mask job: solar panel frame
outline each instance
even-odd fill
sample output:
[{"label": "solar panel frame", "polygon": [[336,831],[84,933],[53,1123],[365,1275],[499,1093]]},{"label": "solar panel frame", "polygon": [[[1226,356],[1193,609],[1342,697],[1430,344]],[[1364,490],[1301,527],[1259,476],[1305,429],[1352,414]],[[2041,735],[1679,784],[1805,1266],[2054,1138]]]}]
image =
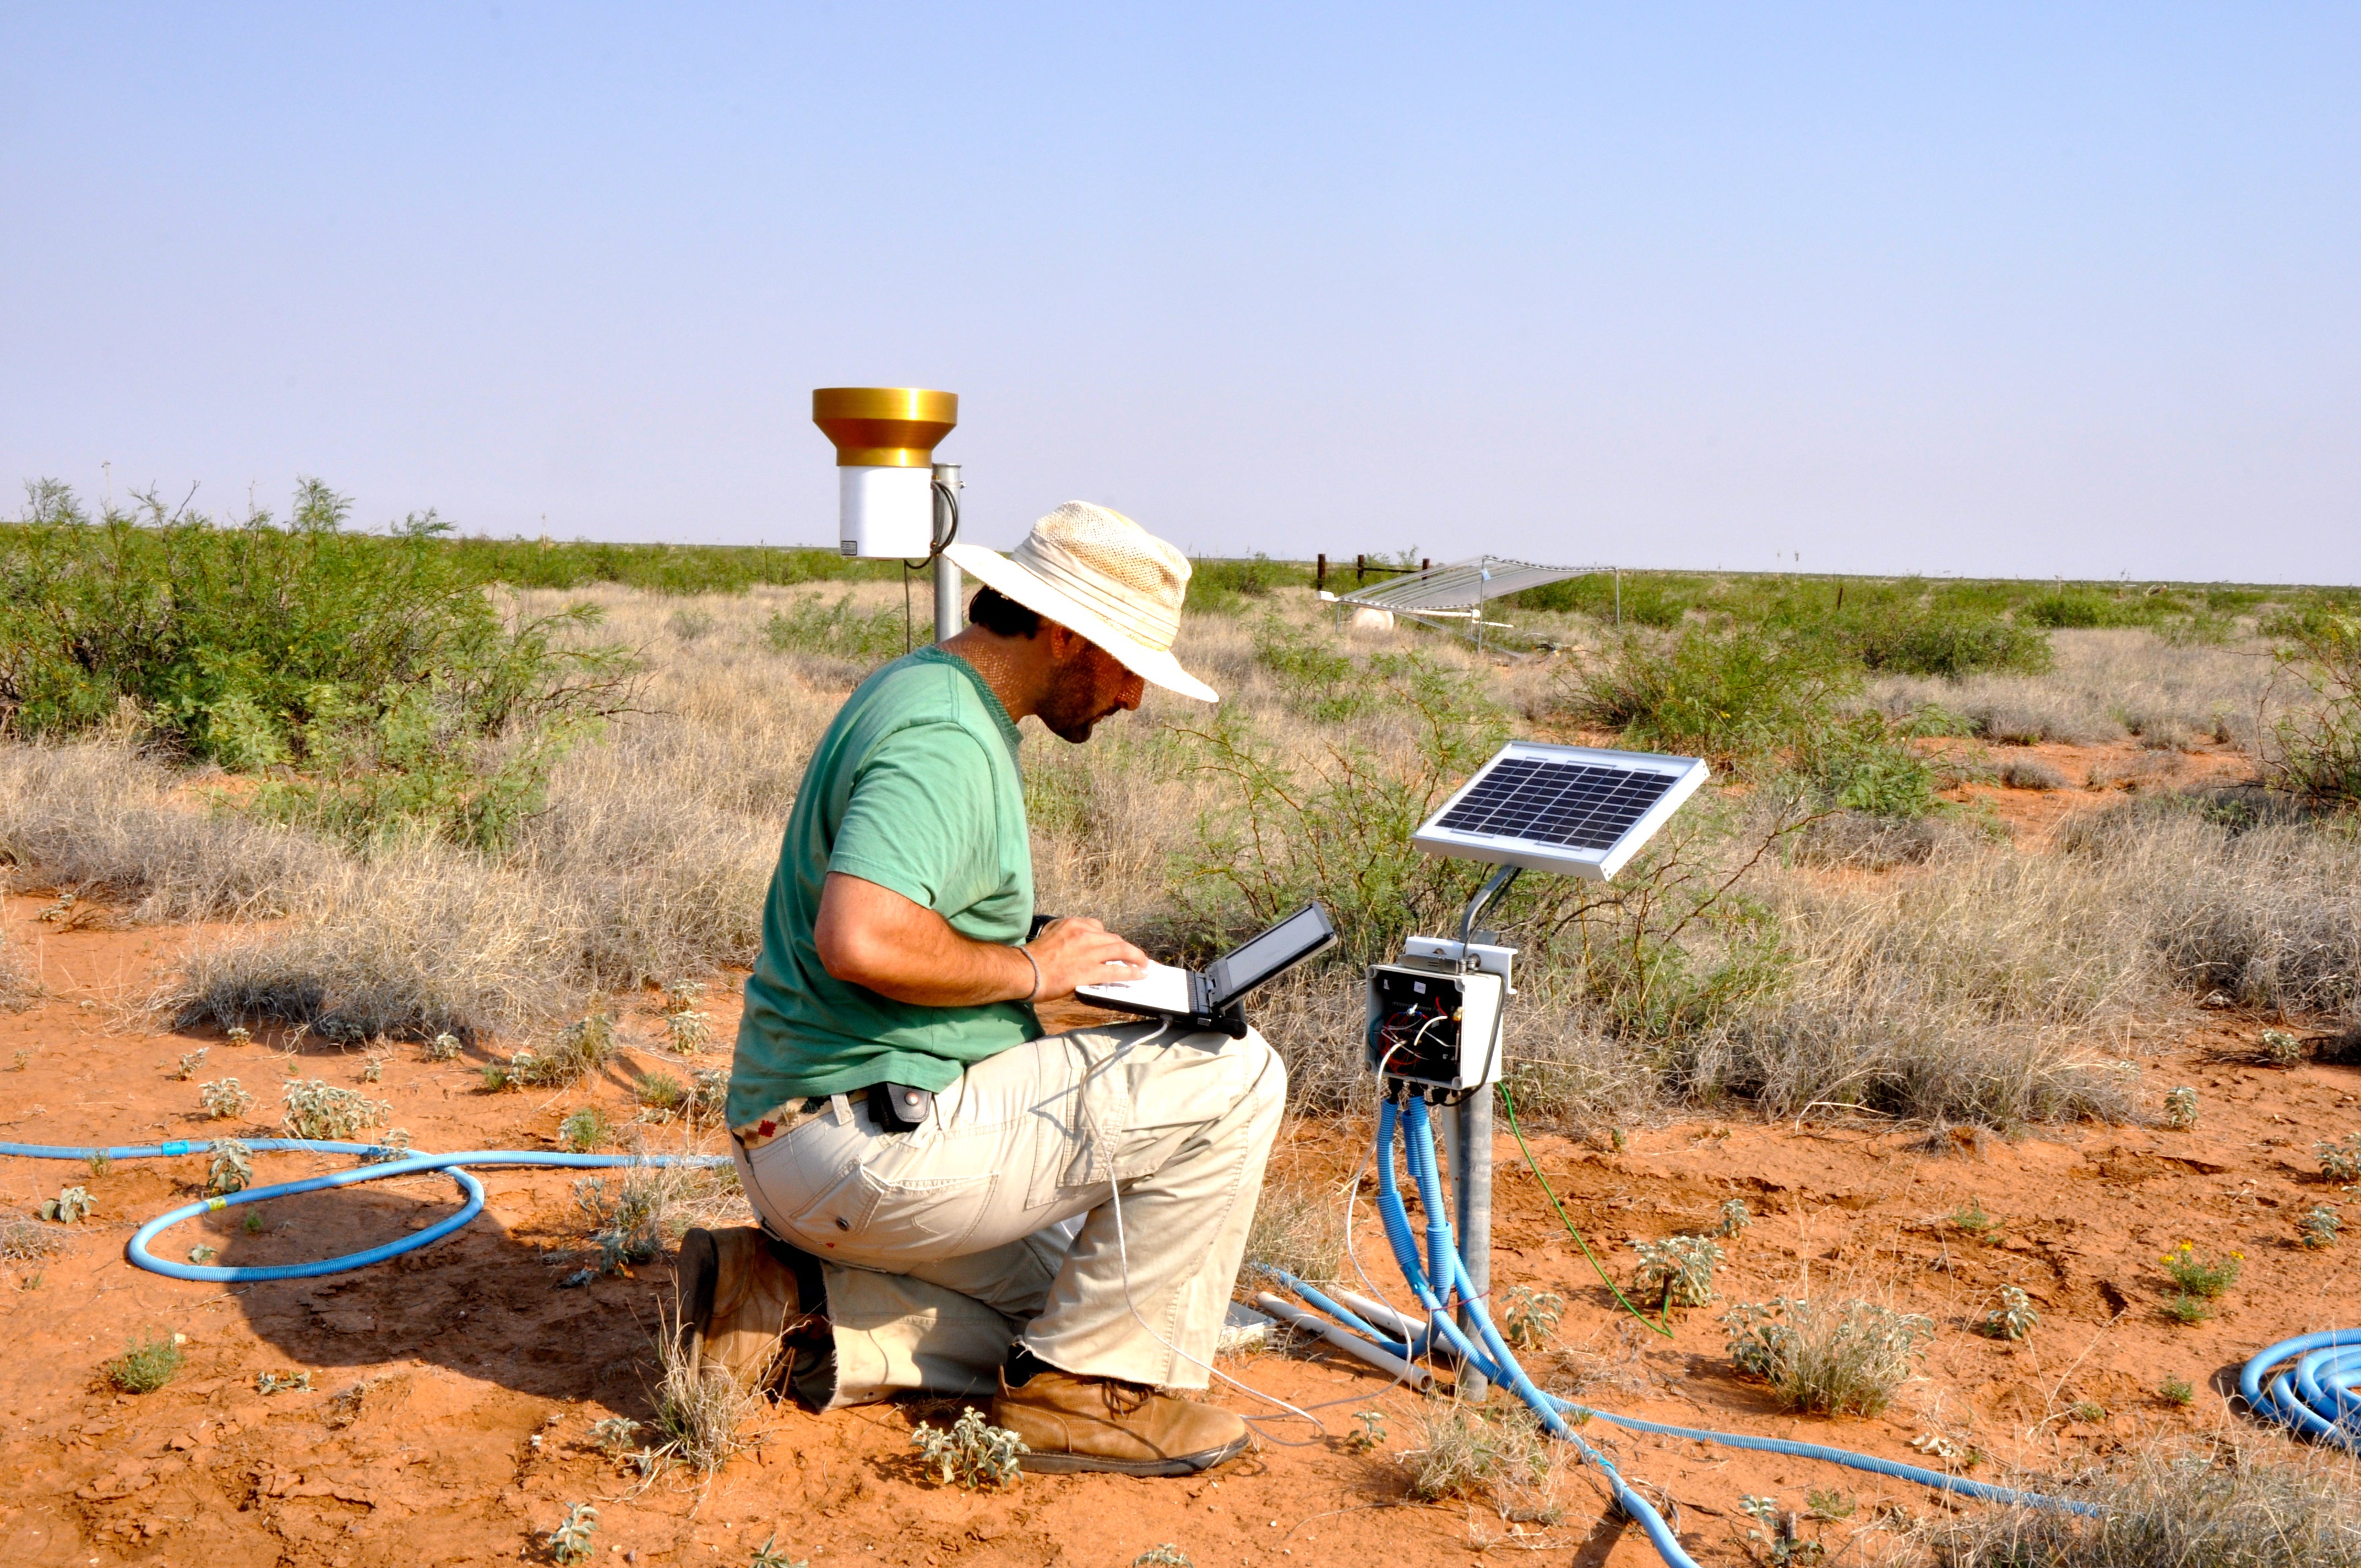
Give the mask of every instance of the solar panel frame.
[{"label": "solar panel frame", "polygon": [[1413,835],[1412,844],[1425,852],[1602,881],[1610,880],[1710,774],[1707,762],[1697,758],[1512,740],[1439,806]]}]

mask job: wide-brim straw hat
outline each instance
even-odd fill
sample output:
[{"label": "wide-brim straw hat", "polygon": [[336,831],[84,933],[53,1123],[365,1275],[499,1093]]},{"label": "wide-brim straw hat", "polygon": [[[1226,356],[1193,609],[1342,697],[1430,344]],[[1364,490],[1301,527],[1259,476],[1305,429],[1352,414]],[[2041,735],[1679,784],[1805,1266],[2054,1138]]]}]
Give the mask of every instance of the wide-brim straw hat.
[{"label": "wide-brim straw hat", "polygon": [[1184,554],[1119,512],[1087,502],[1069,501],[1039,520],[1009,556],[972,544],[953,543],[943,552],[963,571],[1008,598],[1077,632],[1144,679],[1170,691],[1210,703],[1219,700],[1214,690],[1184,670],[1172,653],[1191,568]]}]

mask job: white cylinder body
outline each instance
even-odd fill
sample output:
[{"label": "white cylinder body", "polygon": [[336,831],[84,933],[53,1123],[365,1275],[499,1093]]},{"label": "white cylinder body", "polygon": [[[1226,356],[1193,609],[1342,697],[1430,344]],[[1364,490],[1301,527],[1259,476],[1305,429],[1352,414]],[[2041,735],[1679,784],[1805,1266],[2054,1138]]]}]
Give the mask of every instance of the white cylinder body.
[{"label": "white cylinder body", "polygon": [[848,557],[917,560],[928,556],[933,546],[934,515],[931,467],[840,466],[840,553]]}]

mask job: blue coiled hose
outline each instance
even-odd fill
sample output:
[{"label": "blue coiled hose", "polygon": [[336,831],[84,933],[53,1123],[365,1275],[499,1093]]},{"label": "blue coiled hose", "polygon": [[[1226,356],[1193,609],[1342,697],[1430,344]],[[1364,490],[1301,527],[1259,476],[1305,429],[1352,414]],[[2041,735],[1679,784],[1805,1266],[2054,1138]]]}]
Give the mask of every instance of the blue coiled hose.
[{"label": "blue coiled hose", "polygon": [[[2361,1396],[2354,1392],[2355,1384],[2361,1381],[2361,1329],[2339,1329],[2297,1336],[2266,1348],[2244,1365],[2238,1381],[2239,1391],[2254,1409],[2311,1437],[2361,1451]],[[2293,1364],[2272,1377],[2273,1369],[2289,1361]]]},{"label": "blue coiled hose", "polygon": [[[1819,1461],[1912,1482],[1979,1500],[2097,1515],[2094,1505],[1982,1484],[1947,1474],[1824,1445],[1671,1425],[1613,1414],[1548,1395],[1533,1384],[1499,1334],[1471,1284],[1453,1238],[1441,1188],[1430,1117],[1424,1100],[1413,1096],[1401,1107],[1389,1097],[1380,1103],[1378,1136],[1378,1205],[1389,1247],[1430,1321],[1429,1336],[1452,1345],[1476,1371],[1519,1394],[1552,1434],[1570,1442],[1608,1477],[1617,1503],[1645,1532],[1664,1561],[1677,1568],[1693,1568],[1693,1562],[1655,1508],[1629,1486],[1612,1464],[1578,1435],[1572,1423],[1594,1418],[1631,1430]],[[1421,1259],[1396,1173],[1394,1153],[1400,1141],[1426,1216],[1426,1257]],[[2298,1365],[2330,1379],[2349,1410],[2361,1405],[2335,1378],[2348,1372],[2361,1377],[2361,1354],[2323,1371],[2317,1359]],[[1483,1345],[1471,1343],[1444,1304],[1455,1289]],[[2274,1348],[2281,1359],[2330,1336],[2312,1336]],[[2361,1348],[2361,1330],[2337,1343]],[[1328,1303],[1307,1295],[1313,1304],[1334,1312]]]},{"label": "blue coiled hose", "polygon": [[[466,1167],[533,1167],[572,1168],[728,1165],[726,1156],[601,1156],[491,1150],[416,1155],[378,1145],[326,1140],[269,1138],[240,1141],[253,1153],[291,1151],[357,1155],[379,1162],[297,1181],[251,1189],[181,1206],[143,1224],[126,1246],[134,1265],[166,1277],[194,1281],[237,1283],[323,1277],[366,1267],[431,1245],[470,1223],[484,1208],[485,1190]],[[310,1263],[229,1267],[174,1262],[153,1255],[148,1245],[165,1231],[207,1212],[320,1190],[435,1170],[448,1171],[466,1199],[461,1210],[415,1234],[350,1255]],[[207,1142],[177,1141],[153,1146],[78,1147],[0,1142],[0,1156],[75,1160],[171,1157],[209,1152]]]}]

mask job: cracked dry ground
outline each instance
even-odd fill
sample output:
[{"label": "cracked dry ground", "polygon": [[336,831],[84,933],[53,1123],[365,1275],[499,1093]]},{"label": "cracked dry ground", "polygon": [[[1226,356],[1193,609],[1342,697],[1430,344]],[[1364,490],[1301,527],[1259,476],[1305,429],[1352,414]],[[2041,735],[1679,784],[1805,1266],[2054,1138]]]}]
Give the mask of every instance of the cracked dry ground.
[{"label": "cracked dry ground", "polygon": [[[1202,1565],[1452,1561],[1517,1547],[1582,1563],[1653,1563],[1645,1541],[1606,1518],[1594,1476],[1572,1469],[1555,1486],[1564,1518],[1507,1519],[1489,1504],[1412,1505],[1397,1454],[1415,1442],[1417,1398],[1333,1358],[1264,1354],[1228,1364],[1247,1383],[1322,1412],[1329,1435],[1273,1420],[1258,1451],[1212,1478],[1033,1477],[1004,1496],[932,1487],[914,1468],[909,1431],[942,1406],[769,1415],[757,1445],[705,1484],[673,1475],[642,1490],[595,1451],[588,1428],[604,1416],[649,1417],[650,1336],[670,1280],[665,1265],[562,1290],[580,1245],[567,1174],[488,1173],[489,1212],[458,1237],[387,1266],[335,1277],[231,1288],[171,1281],[129,1267],[122,1246],[137,1223],[195,1194],[202,1160],[120,1162],[94,1178],[79,1164],[0,1160],[6,1208],[21,1213],[67,1183],[86,1185],[98,1207],[59,1256],[7,1266],[0,1288],[0,1561],[12,1564],[402,1564],[535,1560],[568,1502],[597,1503],[598,1562],[745,1565],[767,1537],[812,1563],[1122,1564],[1167,1541]],[[1572,1212],[1620,1275],[1632,1241],[1708,1227],[1733,1195],[1757,1212],[1717,1280],[1725,1302],[1841,1291],[1928,1314],[1939,1327],[1921,1377],[1875,1420],[1784,1417],[1731,1370],[1713,1309],[1687,1313],[1666,1342],[1619,1317],[1509,1143],[1499,1153],[1497,1279],[1562,1291],[1570,1302],[1554,1347],[1530,1357],[1544,1382],[1605,1406],[1676,1422],[1806,1438],[1926,1464],[1929,1446],[1982,1451],[1978,1475],[2067,1471],[2156,1434],[2241,1424],[2224,1398],[2241,1359],[2275,1339],[2354,1319],[2358,1241],[2318,1253],[2296,1245],[2298,1217],[2345,1194],[2321,1181],[2312,1144],[2361,1129],[2361,1072],[2341,1065],[2262,1066],[2255,1022],[2194,1012],[2158,1024],[2145,1081],[2199,1090],[2194,1130],[2087,1125],[2003,1137],[1679,1121],[1627,1133],[1626,1146],[1540,1136],[1534,1151]],[[552,1098],[480,1093],[469,1063],[433,1064],[397,1046],[370,1086],[358,1051],[163,1032],[137,1007],[193,933],[59,928],[35,918],[45,900],[9,898],[4,917],[49,994],[0,1024],[6,1139],[73,1143],[208,1136],[231,1125],[195,1121],[195,1085],[169,1076],[184,1052],[208,1048],[203,1076],[239,1075],[266,1108],[290,1069],[385,1098],[420,1147],[549,1146],[565,1111],[592,1102],[624,1118],[631,1064],[663,1058],[654,1010],[626,1011],[627,1058],[598,1083]],[[1681,1533],[1704,1563],[1741,1562],[1742,1494],[1803,1508],[1806,1486],[1846,1494],[1858,1507],[1827,1536],[1873,1561],[1912,1517],[1944,1505],[1918,1488],[1808,1464],[1612,1433],[1592,1426],[1631,1474],[1675,1500]],[[452,1185],[436,1177],[273,1204],[259,1235],[215,1216],[163,1238],[166,1256],[206,1240],[233,1263],[321,1255],[393,1237],[451,1211]],[[2205,1253],[2244,1252],[2245,1275],[2206,1323],[2171,1321],[2158,1255],[2185,1239]],[[1278,1168],[1298,1180],[1350,1178],[1367,1130],[1336,1121],[1293,1127]],[[116,1395],[102,1370],[131,1335],[184,1333],[188,1365],[159,1393]],[[2043,1321],[2026,1343],[1982,1339],[1971,1326],[2007,1283],[2026,1290]],[[1385,1411],[1388,1442],[1366,1454],[1344,1441],[1359,1409]],[[1356,1230],[1372,1278],[1391,1280],[1366,1201]],[[259,1179],[282,1179],[335,1163],[264,1156]],[[311,1388],[261,1395],[257,1374],[306,1372]],[[1949,1218],[1973,1201],[1994,1223],[1975,1236]],[[2174,1376],[2197,1390],[2185,1409],[2158,1392]]]}]

